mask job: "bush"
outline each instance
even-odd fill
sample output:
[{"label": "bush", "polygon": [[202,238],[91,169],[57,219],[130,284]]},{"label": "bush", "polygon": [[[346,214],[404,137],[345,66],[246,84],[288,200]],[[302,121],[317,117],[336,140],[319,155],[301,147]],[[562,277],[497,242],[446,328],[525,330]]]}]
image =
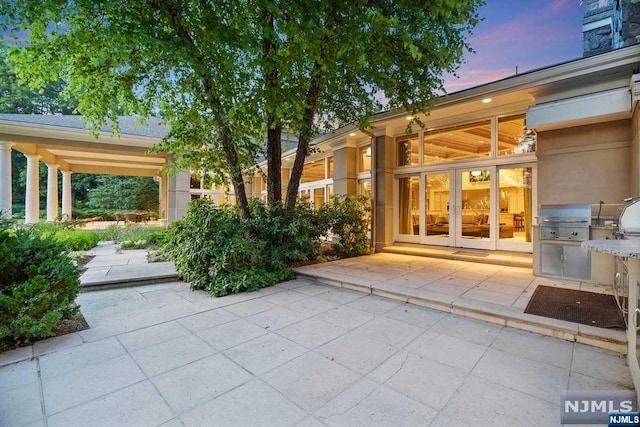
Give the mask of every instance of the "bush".
[{"label": "bush", "polygon": [[106,229],[98,232],[99,240],[119,242],[122,248],[137,248],[158,247],[163,245],[167,240],[169,233],[165,228],[154,228],[133,224],[128,224],[123,228],[115,225],[111,225]]},{"label": "bush", "polygon": [[299,206],[292,212],[285,212],[281,207],[269,211],[262,202],[255,200],[251,202],[252,219],[245,222],[241,221],[235,207],[226,206],[217,207],[206,198],[191,203],[186,218],[172,224],[170,241],[165,247],[168,255],[174,260],[178,272],[195,288],[203,289],[216,296],[220,296],[243,291],[254,291],[293,277],[293,272],[289,264],[295,261],[302,261],[319,253],[320,236],[326,228],[318,224],[315,213],[307,207]]},{"label": "bush", "polygon": [[65,246],[50,233],[44,233],[36,227],[21,227],[14,231],[5,224],[0,224],[0,268],[3,273],[0,279],[0,344],[7,345],[26,343],[53,335],[54,329],[61,320],[71,318],[79,308],[73,304],[79,290],[79,271],[68,255]]},{"label": "bush", "polygon": [[87,230],[76,228],[72,225],[48,223],[38,223],[31,226],[32,232],[45,236],[53,236],[58,241],[64,244],[68,251],[86,251],[96,246],[100,239],[100,235],[95,230]]},{"label": "bush", "polygon": [[351,257],[369,254],[370,250],[367,234],[368,223],[367,220],[370,209],[370,200],[363,196],[355,197],[335,196],[330,205],[324,205],[320,208],[319,213],[323,220],[331,230],[331,232],[338,236],[338,240],[333,246],[337,255],[341,257]]},{"label": "bush", "polygon": [[96,246],[100,239],[98,233],[92,230],[72,229],[65,228],[56,232],[54,236],[56,240],[62,242],[69,251],[86,251]]}]

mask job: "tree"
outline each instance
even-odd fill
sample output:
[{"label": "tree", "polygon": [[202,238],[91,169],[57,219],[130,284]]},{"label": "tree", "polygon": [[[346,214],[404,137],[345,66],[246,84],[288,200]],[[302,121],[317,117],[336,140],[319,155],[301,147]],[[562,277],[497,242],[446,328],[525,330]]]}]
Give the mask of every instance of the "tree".
[{"label": "tree", "polygon": [[88,207],[91,208],[121,210],[158,210],[158,185],[151,177],[127,177],[107,175],[99,175],[97,178],[97,186],[88,191]]},{"label": "tree", "polygon": [[0,44],[0,113],[39,114],[73,114],[78,102],[72,97],[64,99],[58,95],[63,91],[65,85],[62,80],[50,81],[39,90],[35,90],[24,84],[22,84],[7,62],[7,46]]},{"label": "tree", "polygon": [[300,135],[285,204],[288,209],[294,206],[303,166],[313,134],[355,121],[364,129],[371,115],[382,108],[404,107],[411,113],[428,110],[436,93],[444,91],[441,74],[455,71],[470,47],[465,39],[478,21],[477,9],[483,0],[440,0],[420,3],[407,0],[336,1],[316,0],[247,0],[243,1],[149,0],[132,2],[36,0],[2,0],[0,7],[6,28],[29,30],[29,39],[16,44],[10,55],[20,77],[39,89],[49,80],[62,78],[69,83],[64,93],[77,95],[78,109],[96,128],[121,111],[147,116],[158,110],[171,129],[161,148],[175,153],[179,166],[199,166],[226,174],[233,185],[241,219],[251,217],[241,174],[253,166],[266,140],[268,200],[271,207],[281,202],[280,161],[281,157],[280,136],[284,128]]}]

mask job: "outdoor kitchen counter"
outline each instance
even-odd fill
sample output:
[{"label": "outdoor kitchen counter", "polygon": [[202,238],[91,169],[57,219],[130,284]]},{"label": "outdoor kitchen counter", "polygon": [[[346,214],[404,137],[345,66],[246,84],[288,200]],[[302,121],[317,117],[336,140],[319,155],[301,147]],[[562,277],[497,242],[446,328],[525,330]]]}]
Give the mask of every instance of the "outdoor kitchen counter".
[{"label": "outdoor kitchen counter", "polygon": [[638,335],[640,329],[637,325],[640,312],[639,304],[640,284],[640,240],[636,239],[630,240],[588,240],[581,243],[582,247],[591,251],[607,254],[617,257],[626,257],[628,260],[628,281],[629,285],[628,296],[627,331],[626,332],[628,344],[627,349],[627,361],[634,387],[638,393],[638,400],[640,404],[640,366],[638,345],[640,342]]},{"label": "outdoor kitchen counter", "polygon": [[640,259],[640,241],[636,240],[589,240],[581,242],[581,246],[586,249],[596,252],[622,257]]}]

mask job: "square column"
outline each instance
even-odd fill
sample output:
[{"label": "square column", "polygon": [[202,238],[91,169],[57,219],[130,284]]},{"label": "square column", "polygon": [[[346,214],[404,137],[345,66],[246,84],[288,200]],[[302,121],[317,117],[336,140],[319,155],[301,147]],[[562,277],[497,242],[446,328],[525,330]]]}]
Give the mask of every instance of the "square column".
[{"label": "square column", "polygon": [[190,199],[190,176],[189,172],[183,171],[182,172],[178,172],[173,176],[169,177],[168,182],[168,199],[167,218],[169,222],[184,218],[185,217]]},{"label": "square column", "polygon": [[72,213],[71,180],[71,176],[72,172],[63,170],[62,173],[62,218],[64,221],[68,221],[72,220]]},{"label": "square column", "polygon": [[356,168],[357,158],[356,140],[352,138],[348,138],[338,141],[331,145],[334,157],[334,174],[333,179],[334,191],[335,195],[354,196],[357,194],[357,172]]},{"label": "square column", "polygon": [[25,203],[25,223],[32,224],[39,222],[39,161],[41,157],[38,155],[26,154],[27,162],[27,171]]},{"label": "square column", "polygon": [[58,218],[59,211],[58,206],[59,201],[58,196],[58,164],[47,164],[48,169],[47,186],[47,222],[55,222]]},{"label": "square column", "polygon": [[[392,244],[393,240],[393,176],[392,172],[393,166],[392,162],[393,144],[393,136],[382,134],[376,134],[375,141],[373,149],[374,163],[372,178],[374,181],[374,221],[375,251],[379,252],[386,246]],[[387,129],[380,129],[384,132]]]},{"label": "square column", "polygon": [[0,216],[7,218],[12,217],[12,190],[11,147],[15,144],[5,141],[0,141]]}]

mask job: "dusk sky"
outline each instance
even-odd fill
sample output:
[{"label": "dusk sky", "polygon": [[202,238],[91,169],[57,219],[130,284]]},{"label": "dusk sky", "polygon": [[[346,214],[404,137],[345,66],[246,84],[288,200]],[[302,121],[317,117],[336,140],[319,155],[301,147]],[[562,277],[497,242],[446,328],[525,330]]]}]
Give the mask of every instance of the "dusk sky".
[{"label": "dusk sky", "polygon": [[477,26],[471,39],[471,44],[476,53],[466,55],[466,63],[458,71],[459,79],[447,77],[445,87],[449,93],[472,87],[514,75],[517,67],[520,73],[582,57],[582,32],[583,6],[580,0],[485,0],[486,4],[479,11],[484,20]]}]

